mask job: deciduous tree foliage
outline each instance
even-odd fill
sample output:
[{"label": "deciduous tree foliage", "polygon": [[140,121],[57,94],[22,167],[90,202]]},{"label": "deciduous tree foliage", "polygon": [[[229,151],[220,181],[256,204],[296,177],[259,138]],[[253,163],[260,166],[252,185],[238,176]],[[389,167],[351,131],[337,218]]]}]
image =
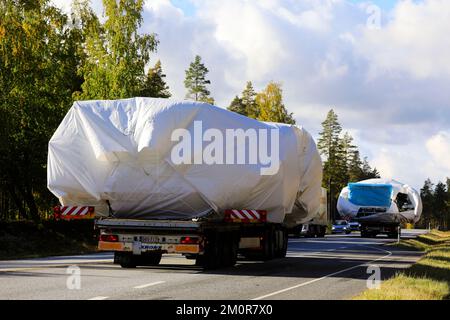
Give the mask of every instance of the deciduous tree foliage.
[{"label": "deciduous tree foliage", "polygon": [[77,68],[79,61],[77,50],[80,35],[78,31],[68,27],[68,18],[46,0],[26,1],[2,0],[0,4],[0,128],[0,177],[2,192],[8,192],[22,218],[39,219],[38,206],[49,203],[50,195],[46,188],[46,175],[47,145],[50,138],[60,121],[70,106],[72,92],[79,90],[81,80],[77,75]]},{"label": "deciduous tree foliage", "polygon": [[196,55],[194,61],[192,62],[187,70],[185,70],[185,77],[184,84],[187,90],[186,98],[207,103],[214,104],[214,99],[210,96],[210,92],[206,86],[210,84],[210,80],[206,79],[206,76],[209,71],[206,66],[202,63],[200,55]]},{"label": "deciduous tree foliage", "polygon": [[[101,23],[85,0],[76,0],[73,5],[74,11],[69,18],[47,0],[28,1],[14,0],[0,0],[0,192],[3,200],[7,193],[14,206],[0,206],[0,219],[21,218],[38,220],[43,212],[51,210],[51,204],[55,200],[46,187],[46,169],[48,141],[75,99],[104,99],[125,98],[139,95],[144,89],[155,90],[160,95],[166,95],[165,86],[152,88],[144,70],[151,52],[155,50],[157,43],[155,34],[141,35],[137,31],[142,21],[141,13],[144,0],[104,0],[105,22]],[[155,66],[156,74],[164,78],[159,66]],[[10,207],[13,214],[9,214]]]},{"label": "deciduous tree foliage", "polygon": [[143,0],[103,0],[106,20],[103,24],[99,20],[88,6],[87,1],[78,1],[78,12],[84,31],[84,43],[83,48],[86,54],[86,60],[79,71],[84,79],[81,91],[74,95],[75,99],[116,99],[137,96],[142,92],[146,78],[144,69],[149,60],[151,52],[155,51],[158,42],[155,34],[140,34],[138,30],[142,22]]},{"label": "deciduous tree foliage", "polygon": [[283,103],[281,85],[278,83],[270,82],[262,92],[257,94],[255,100],[258,107],[258,119],[262,121],[267,121],[283,123],[291,124],[295,124],[292,113],[288,113]]}]

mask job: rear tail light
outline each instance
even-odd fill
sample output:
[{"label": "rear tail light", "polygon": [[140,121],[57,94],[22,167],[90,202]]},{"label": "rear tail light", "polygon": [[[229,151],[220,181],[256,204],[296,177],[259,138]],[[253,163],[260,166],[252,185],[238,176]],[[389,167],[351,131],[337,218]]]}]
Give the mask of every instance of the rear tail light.
[{"label": "rear tail light", "polygon": [[56,219],[59,219],[61,215],[61,211],[60,206],[55,206],[53,209],[54,215]]},{"label": "rear tail light", "polygon": [[180,243],[183,244],[198,244],[199,242],[199,238],[195,237],[181,237]]},{"label": "rear tail light", "polygon": [[109,242],[118,242],[119,240],[119,236],[117,235],[102,234],[101,236],[100,234],[100,241]]},{"label": "rear tail light", "polygon": [[262,222],[266,222],[267,220],[267,211],[265,210],[259,210],[260,218],[261,216],[260,221]]}]

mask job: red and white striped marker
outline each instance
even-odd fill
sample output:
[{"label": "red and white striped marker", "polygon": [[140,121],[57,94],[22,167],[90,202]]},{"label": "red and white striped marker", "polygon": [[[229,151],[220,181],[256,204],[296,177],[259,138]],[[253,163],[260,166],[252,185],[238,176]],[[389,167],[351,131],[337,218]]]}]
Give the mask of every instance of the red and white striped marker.
[{"label": "red and white striped marker", "polygon": [[55,206],[54,211],[56,218],[71,219],[92,218],[94,215],[94,207],[90,206]]},{"label": "red and white striped marker", "polygon": [[265,222],[266,220],[267,215],[267,211],[263,210],[243,209],[241,210],[234,209],[228,209],[230,210],[225,210],[225,220],[231,222]]}]

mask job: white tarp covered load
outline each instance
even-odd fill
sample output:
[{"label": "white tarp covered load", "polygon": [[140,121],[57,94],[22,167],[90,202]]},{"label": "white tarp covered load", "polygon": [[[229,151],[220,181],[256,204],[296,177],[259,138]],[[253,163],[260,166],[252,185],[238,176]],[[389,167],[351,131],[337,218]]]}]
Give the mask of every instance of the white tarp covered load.
[{"label": "white tarp covered load", "polygon": [[420,195],[415,189],[406,184],[390,179],[369,179],[356,183],[366,185],[369,189],[371,185],[375,186],[378,185],[387,185],[391,186],[390,198],[387,205],[383,206],[365,205],[359,202],[355,203],[351,201],[350,186],[343,188],[338,199],[337,208],[340,215],[345,218],[357,219],[359,221],[376,222],[417,222],[420,218],[422,211],[422,203]]},{"label": "white tarp covered load", "polygon": [[[268,221],[281,223],[288,212],[310,220],[316,213],[320,199],[322,174],[321,161],[312,137],[304,129],[290,125],[260,122],[208,104],[164,99],[142,98],[75,102],[49,142],[48,163],[48,187],[59,199],[62,205],[82,205],[96,206],[97,214],[105,216],[112,212],[116,218],[159,219],[190,219],[207,215],[218,216],[226,209],[263,209],[268,211]],[[270,135],[270,129],[279,129],[279,170],[273,175],[262,175],[260,171],[268,168],[267,162],[252,164],[222,164],[192,163],[202,158],[197,149],[193,149],[191,164],[178,164],[173,159],[173,149],[181,142],[171,137],[178,128],[191,135],[193,145],[200,143],[205,151],[209,142],[195,140],[209,129],[226,137],[227,130],[232,129],[254,130],[265,129],[269,131],[266,145],[268,152],[276,150]],[[232,152],[237,153],[249,142],[244,139],[231,148],[227,143],[223,153],[223,159]],[[247,148],[245,159],[249,159],[249,150],[254,153],[253,149]],[[107,199],[112,210],[108,210]]]}]

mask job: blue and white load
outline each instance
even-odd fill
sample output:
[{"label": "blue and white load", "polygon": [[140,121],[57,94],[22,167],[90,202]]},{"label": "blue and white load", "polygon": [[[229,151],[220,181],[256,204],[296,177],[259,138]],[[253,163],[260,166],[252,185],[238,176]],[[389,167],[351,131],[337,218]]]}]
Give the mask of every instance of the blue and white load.
[{"label": "blue and white load", "polygon": [[349,183],[347,187],[343,188],[338,199],[337,208],[339,213],[342,218],[356,220],[362,222],[407,222],[414,223],[419,220],[422,212],[422,202],[419,193],[413,188],[406,184],[390,179],[370,179],[354,183]]}]

